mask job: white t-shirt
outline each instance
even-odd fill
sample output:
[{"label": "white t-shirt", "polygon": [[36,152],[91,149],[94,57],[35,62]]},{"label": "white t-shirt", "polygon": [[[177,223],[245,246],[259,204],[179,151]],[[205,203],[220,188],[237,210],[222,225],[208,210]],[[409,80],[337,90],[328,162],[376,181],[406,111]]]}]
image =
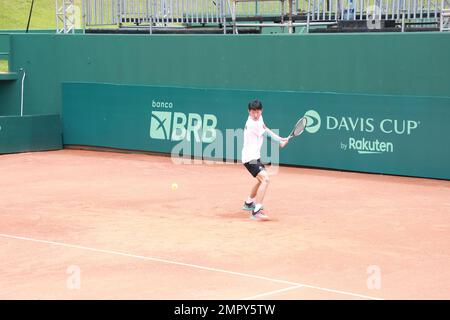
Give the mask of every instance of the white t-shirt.
[{"label": "white t-shirt", "polygon": [[263,143],[263,136],[265,132],[265,127],[262,115],[257,121],[254,120],[249,116],[245,126],[244,133],[244,140],[242,152],[242,163],[246,163],[252,160],[260,159],[260,150]]}]

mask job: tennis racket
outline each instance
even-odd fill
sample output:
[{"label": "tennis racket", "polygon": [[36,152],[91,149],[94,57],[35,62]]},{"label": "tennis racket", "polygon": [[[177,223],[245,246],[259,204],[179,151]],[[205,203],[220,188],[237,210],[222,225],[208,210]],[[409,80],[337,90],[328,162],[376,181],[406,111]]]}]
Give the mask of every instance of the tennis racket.
[{"label": "tennis racket", "polygon": [[305,117],[303,117],[298,120],[293,129],[287,138],[288,140],[294,137],[298,136],[303,133],[304,130],[307,125],[307,118]]}]

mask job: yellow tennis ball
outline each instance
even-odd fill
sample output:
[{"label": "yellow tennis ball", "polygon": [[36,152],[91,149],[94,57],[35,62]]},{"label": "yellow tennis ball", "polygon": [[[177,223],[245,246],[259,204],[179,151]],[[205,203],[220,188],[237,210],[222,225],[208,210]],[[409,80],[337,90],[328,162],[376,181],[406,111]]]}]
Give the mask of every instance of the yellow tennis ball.
[{"label": "yellow tennis ball", "polygon": [[173,191],[174,191],[178,188],[178,184],[176,183],[172,183],[172,187],[171,185]]}]

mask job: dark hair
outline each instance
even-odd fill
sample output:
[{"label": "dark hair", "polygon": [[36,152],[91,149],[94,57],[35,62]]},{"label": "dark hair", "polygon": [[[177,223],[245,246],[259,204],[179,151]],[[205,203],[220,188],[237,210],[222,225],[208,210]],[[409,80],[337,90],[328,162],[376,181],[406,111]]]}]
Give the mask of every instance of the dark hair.
[{"label": "dark hair", "polygon": [[262,103],[258,100],[254,100],[250,102],[249,102],[248,106],[248,110],[262,110],[263,108],[263,107]]}]

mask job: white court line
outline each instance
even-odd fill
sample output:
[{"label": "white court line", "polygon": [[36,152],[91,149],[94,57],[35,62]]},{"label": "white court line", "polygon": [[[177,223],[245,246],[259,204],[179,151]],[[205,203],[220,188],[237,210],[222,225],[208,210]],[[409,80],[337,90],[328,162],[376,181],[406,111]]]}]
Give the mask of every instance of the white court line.
[{"label": "white court line", "polygon": [[300,286],[293,286],[286,288],[278,290],[268,292],[241,299],[242,300],[253,300],[258,298],[267,296],[280,293],[283,292],[300,288],[302,288],[301,284]]},{"label": "white court line", "polygon": [[48,244],[65,247],[103,253],[134,258],[143,260],[152,261],[182,266],[215,272],[262,280],[270,281],[277,283],[288,284],[292,286],[303,287],[347,295],[368,299],[377,300],[383,300],[380,298],[374,297],[343,291],[319,287],[283,280],[250,274],[237,272],[221,269],[180,262],[158,258],[153,257],[149,257],[131,254],[115,251],[94,248],[83,246],[64,243],[30,238],[5,234],[0,233],[0,237],[21,240]]}]

